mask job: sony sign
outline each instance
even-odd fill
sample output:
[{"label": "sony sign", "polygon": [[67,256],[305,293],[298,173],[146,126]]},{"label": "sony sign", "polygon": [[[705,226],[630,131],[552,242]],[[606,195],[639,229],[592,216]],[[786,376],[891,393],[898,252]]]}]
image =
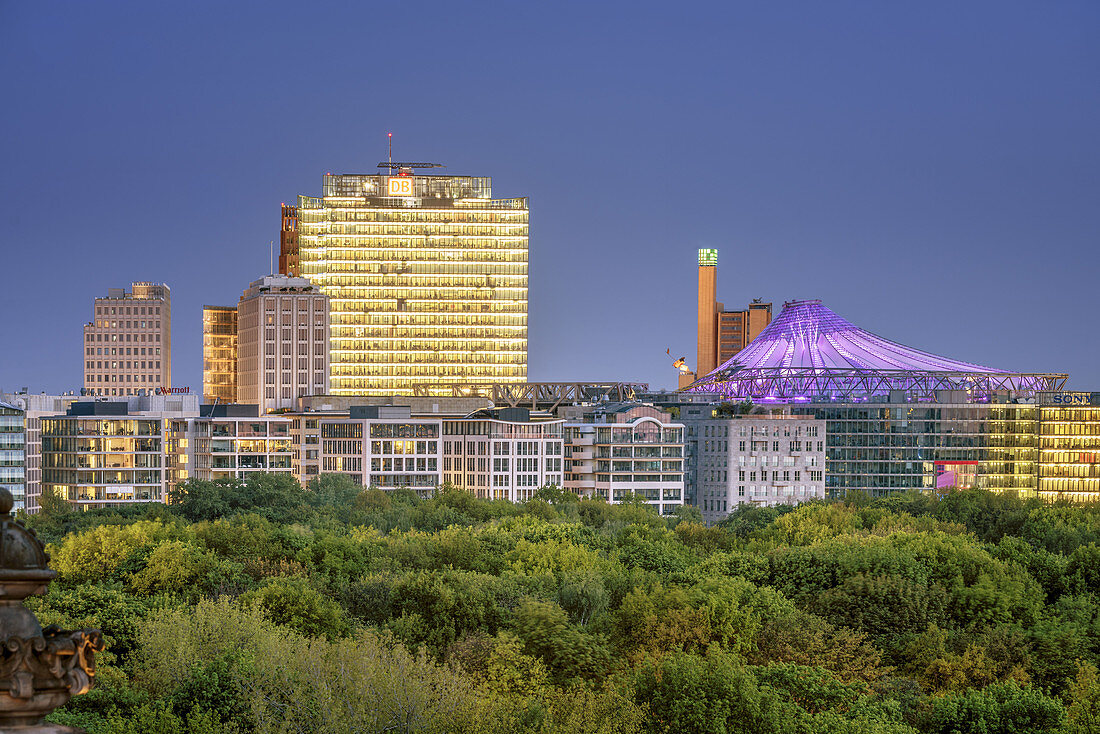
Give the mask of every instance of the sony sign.
[{"label": "sony sign", "polygon": [[1064,406],[1085,405],[1091,405],[1100,404],[1100,394],[1096,393],[1080,392],[1055,392],[1042,394],[1042,403],[1048,405]]},{"label": "sony sign", "polygon": [[414,178],[409,176],[399,176],[397,177],[392,177],[388,179],[387,188],[388,196],[395,197],[415,197],[414,182]]}]

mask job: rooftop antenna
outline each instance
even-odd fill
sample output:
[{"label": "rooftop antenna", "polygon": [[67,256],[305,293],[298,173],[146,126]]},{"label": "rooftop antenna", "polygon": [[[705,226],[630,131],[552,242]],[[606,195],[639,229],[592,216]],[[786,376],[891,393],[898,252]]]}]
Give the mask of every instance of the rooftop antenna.
[{"label": "rooftop antenna", "polygon": [[388,170],[392,171],[392,132],[390,132],[386,135],[388,135]]},{"label": "rooftop antenna", "polygon": [[269,273],[274,276],[273,251],[273,240],[269,240]]}]

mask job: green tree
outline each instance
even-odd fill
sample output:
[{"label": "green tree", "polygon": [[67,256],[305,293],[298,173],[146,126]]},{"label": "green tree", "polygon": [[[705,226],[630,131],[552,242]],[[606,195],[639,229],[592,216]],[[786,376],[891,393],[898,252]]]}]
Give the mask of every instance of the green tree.
[{"label": "green tree", "polygon": [[1060,702],[1032,688],[1022,688],[1014,682],[993,684],[983,689],[970,689],[961,693],[934,699],[926,730],[935,734],[1038,734],[1042,732],[1059,732],[1065,719],[1065,710]]},{"label": "green tree", "polygon": [[1066,734],[1100,734],[1100,678],[1096,664],[1086,661],[1078,661],[1078,669],[1075,677],[1069,685],[1066,693],[1068,704],[1068,720]]},{"label": "green tree", "polygon": [[333,639],[347,635],[350,631],[350,626],[343,610],[337,603],[314,588],[303,578],[273,578],[266,580],[258,589],[241,594],[240,601],[243,605],[257,604],[272,622],[289,627],[308,637],[325,637]]},{"label": "green tree", "polygon": [[716,645],[704,655],[677,652],[642,666],[635,676],[636,701],[649,710],[648,730],[652,732],[684,734],[728,734],[733,731],[748,734],[772,734],[798,731],[799,712],[792,705],[785,706],[773,691],[759,689],[752,673],[735,656],[722,652]]},{"label": "green tree", "polygon": [[553,484],[548,484],[540,487],[534,494],[535,499],[542,500],[552,505],[573,504],[578,503],[579,499],[575,493],[571,491]]},{"label": "green tree", "polygon": [[144,568],[132,575],[129,582],[132,589],[141,594],[148,595],[159,593],[178,594],[196,600],[199,595],[211,593],[227,582],[240,568],[197,546],[177,540],[165,540],[153,547],[146,559]]},{"label": "green tree", "polygon": [[552,680],[563,682],[581,679],[595,680],[605,674],[610,664],[610,658],[603,638],[583,631],[570,623],[564,610],[556,604],[528,600],[516,611],[515,632],[524,645],[524,652],[540,659],[550,673]]}]

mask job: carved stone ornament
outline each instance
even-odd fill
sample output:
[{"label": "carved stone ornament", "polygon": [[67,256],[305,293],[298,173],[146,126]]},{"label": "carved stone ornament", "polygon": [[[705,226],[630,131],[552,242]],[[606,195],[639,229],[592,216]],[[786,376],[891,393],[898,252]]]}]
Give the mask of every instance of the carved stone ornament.
[{"label": "carved stone ornament", "polygon": [[43,717],[68,701],[71,697],[92,690],[94,675],[94,652],[104,649],[100,630],[63,631],[52,625],[43,630],[35,616],[23,605],[23,600],[33,594],[41,595],[57,574],[46,566],[49,558],[34,532],[12,518],[13,497],[6,489],[0,487],[0,733],[41,734],[59,734],[79,731],[68,727],[43,723]]}]

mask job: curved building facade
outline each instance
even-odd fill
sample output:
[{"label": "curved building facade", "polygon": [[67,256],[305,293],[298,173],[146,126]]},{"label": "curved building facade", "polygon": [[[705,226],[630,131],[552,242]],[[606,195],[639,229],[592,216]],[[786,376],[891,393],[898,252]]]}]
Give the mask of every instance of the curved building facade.
[{"label": "curved building facade", "polygon": [[779,316],[745,349],[682,391],[712,395],[715,401],[746,400],[790,414],[816,418],[826,421],[825,489],[833,497],[858,489],[876,495],[899,491],[973,487],[1079,501],[1100,498],[1100,423],[1094,430],[1089,420],[1100,413],[1100,394],[1063,392],[1068,375],[1057,373],[1020,373],[966,362],[911,348],[861,329],[813,299],[787,302]]},{"label": "curved building facade", "polygon": [[714,392],[730,398],[782,401],[840,400],[898,391],[914,392],[928,395],[941,390],[961,390],[984,396],[1000,391],[1036,391],[1061,389],[1067,377],[1063,374],[1035,374],[1010,372],[943,357],[896,343],[853,325],[814,299],[785,302],[782,313],[748,346],[685,390],[696,392]]}]

